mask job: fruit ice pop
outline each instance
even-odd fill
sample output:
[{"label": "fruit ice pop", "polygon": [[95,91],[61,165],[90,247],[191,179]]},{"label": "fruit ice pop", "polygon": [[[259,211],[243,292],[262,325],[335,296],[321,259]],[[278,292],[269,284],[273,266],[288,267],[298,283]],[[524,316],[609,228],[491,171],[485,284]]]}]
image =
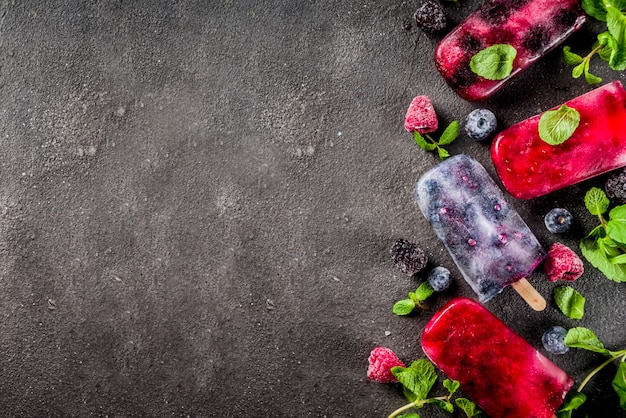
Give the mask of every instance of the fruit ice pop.
[{"label": "fruit ice pop", "polygon": [[460,382],[460,388],[491,418],[550,418],[559,407],[574,382],[567,374],[533,347],[480,304],[468,298],[455,298],[433,316],[424,330],[421,341],[424,352],[449,378]]},{"label": "fruit ice pop", "polygon": [[[527,277],[546,256],[546,252],[515,209],[505,200],[502,192],[482,165],[466,155],[457,155],[440,163],[422,176],[416,184],[414,195],[422,212],[452,257],[464,277],[482,302],[486,302],[500,292],[508,285],[516,283]],[[536,293],[544,305],[537,310],[545,308],[545,301]]]},{"label": "fruit ice pop", "polygon": [[550,145],[539,137],[538,126],[542,113],[508,128],[497,135],[491,147],[491,156],[497,172],[505,188],[514,196],[521,199],[528,199],[540,196],[626,165],[626,91],[619,81],[614,81],[571,100],[564,104],[580,113],[580,122],[570,138],[558,145]]},{"label": "fruit ice pop", "polygon": [[[435,52],[435,65],[445,80],[460,96],[468,100],[479,100],[487,98],[514,76],[529,66],[566,39],[569,35],[580,28],[587,18],[576,0],[488,0],[441,40]],[[483,49],[494,44],[508,44],[514,47],[517,53],[511,74],[503,80],[491,80],[478,76],[470,69],[469,62],[474,55]]]}]

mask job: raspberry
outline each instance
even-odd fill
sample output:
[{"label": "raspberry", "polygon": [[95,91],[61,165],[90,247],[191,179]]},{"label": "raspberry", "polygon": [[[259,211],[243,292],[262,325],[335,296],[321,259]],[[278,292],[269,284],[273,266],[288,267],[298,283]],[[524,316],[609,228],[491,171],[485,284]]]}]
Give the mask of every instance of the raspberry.
[{"label": "raspberry", "polygon": [[405,129],[410,132],[416,131],[421,134],[430,133],[436,131],[438,127],[438,121],[437,116],[429,96],[417,96],[412,101],[407,111],[405,118]]},{"label": "raspberry", "polygon": [[443,30],[447,24],[446,16],[442,7],[439,3],[433,0],[424,0],[414,14],[414,19],[418,27],[425,31],[431,32],[435,32]]},{"label": "raspberry", "polygon": [[545,262],[544,267],[545,272],[551,282],[559,280],[573,281],[577,279],[583,274],[584,270],[583,263],[576,253],[568,247],[558,242],[552,245],[548,252],[548,256]]},{"label": "raspberry", "polygon": [[391,368],[397,366],[406,367],[405,365],[392,350],[384,347],[375,347],[372,351],[369,357],[369,365],[367,371],[367,375],[368,379],[381,383],[393,383],[398,381],[391,372]]},{"label": "raspberry", "polygon": [[608,197],[612,199],[618,199],[622,203],[626,203],[626,168],[619,171],[614,173],[613,173],[605,183],[605,190]]},{"label": "raspberry", "polygon": [[427,257],[424,252],[424,251],[417,247],[417,245],[404,239],[398,239],[394,244],[390,250],[391,257],[397,267],[401,269],[405,274],[412,275],[423,269],[427,263]]}]

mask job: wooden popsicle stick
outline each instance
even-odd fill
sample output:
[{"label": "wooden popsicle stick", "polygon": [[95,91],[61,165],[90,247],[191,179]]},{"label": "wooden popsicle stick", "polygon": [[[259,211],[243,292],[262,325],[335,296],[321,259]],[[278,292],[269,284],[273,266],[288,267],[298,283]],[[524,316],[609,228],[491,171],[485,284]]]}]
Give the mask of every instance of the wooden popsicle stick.
[{"label": "wooden popsicle stick", "polygon": [[546,308],[547,304],[545,300],[542,295],[538,293],[536,289],[528,282],[526,278],[523,278],[513,283],[512,282],[512,286],[517,293],[536,311],[542,311]]}]

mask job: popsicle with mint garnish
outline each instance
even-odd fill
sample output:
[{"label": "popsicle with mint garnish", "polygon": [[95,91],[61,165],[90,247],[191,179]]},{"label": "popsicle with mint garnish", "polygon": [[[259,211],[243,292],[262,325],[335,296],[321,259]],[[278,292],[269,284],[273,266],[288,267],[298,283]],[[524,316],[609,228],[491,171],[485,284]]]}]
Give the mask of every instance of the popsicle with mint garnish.
[{"label": "popsicle with mint garnish", "polygon": [[551,418],[560,406],[574,382],[567,374],[532,346],[479,303],[468,298],[455,298],[435,314],[426,326],[421,339],[421,345],[427,357],[445,373],[449,379],[460,381],[460,389],[468,395],[490,418]]},{"label": "popsicle with mint garnish", "polygon": [[502,192],[482,165],[467,155],[456,155],[442,162],[424,174],[416,184],[414,194],[420,209],[450,254],[465,279],[482,302],[488,301],[510,284],[535,310],[543,310],[546,305],[545,299],[534,289],[526,279],[545,258],[547,254],[532,232],[515,209],[505,199]]},{"label": "popsicle with mint garnish", "polygon": [[587,19],[577,0],[487,0],[439,43],[435,52],[435,65],[447,83],[463,98],[472,101],[485,99],[502,87],[507,81],[528,67],[562,42],[572,33],[580,28]]},{"label": "popsicle with mint garnish", "polygon": [[516,198],[527,199],[538,197],[621,167],[626,166],[626,93],[620,81],[614,81],[566,102],[562,105],[512,126],[499,133],[494,139],[491,149],[491,155],[497,173],[508,192]]}]

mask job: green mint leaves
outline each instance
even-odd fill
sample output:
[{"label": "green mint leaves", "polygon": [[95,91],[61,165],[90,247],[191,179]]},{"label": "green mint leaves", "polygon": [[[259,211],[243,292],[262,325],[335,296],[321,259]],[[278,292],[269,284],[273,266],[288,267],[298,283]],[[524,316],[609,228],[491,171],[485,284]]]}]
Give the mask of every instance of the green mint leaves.
[{"label": "green mint leaves", "polygon": [[474,55],[470,61],[470,69],[476,74],[489,80],[502,80],[508,77],[511,73],[513,69],[513,62],[517,55],[517,50],[512,46],[508,44],[496,44],[485,48]]},{"label": "green mint leaves", "polygon": [[538,128],[540,138],[545,142],[551,145],[558,145],[569,139],[574,133],[580,122],[580,113],[576,110],[563,104],[559,109],[546,111],[541,117],[539,121]]},{"label": "green mint leaves", "polygon": [[[398,409],[391,414],[388,418],[420,418],[419,414],[415,412],[404,413],[413,410],[420,409],[429,404],[436,406],[450,413],[454,413],[454,406],[451,401],[453,396],[460,387],[460,382],[447,379],[443,380],[443,387],[449,392],[445,395],[433,397],[429,397],[431,391],[437,380],[437,374],[433,365],[429,360],[423,359],[418,359],[412,363],[409,367],[396,366],[391,369],[392,373],[403,386],[403,391],[405,396],[410,403]],[[480,412],[474,403],[468,399],[464,398],[456,398],[454,403],[469,417],[476,417]]]},{"label": "green mint leaves", "polygon": [[569,318],[574,319],[582,319],[584,315],[584,308],[586,299],[577,291],[569,286],[556,286],[553,292],[555,302],[563,314]]},{"label": "green mint leaves", "polygon": [[604,191],[594,187],[587,192],[584,199],[585,205],[591,214],[598,217],[600,225],[590,231],[588,235],[581,239],[579,246],[583,255],[593,266],[601,271],[608,279],[618,282],[626,282],[626,205],[618,206],[609,211],[609,220],[605,219],[604,215],[609,208],[610,202]]},{"label": "green mint leaves", "polygon": [[450,156],[450,153],[442,147],[450,144],[459,136],[460,125],[458,121],[454,120],[447,126],[441,135],[439,140],[437,141],[427,134],[421,134],[417,131],[413,131],[414,139],[418,146],[419,146],[424,150],[430,152],[436,150],[440,159],[444,160]]},{"label": "green mint leaves", "polygon": [[428,282],[423,282],[416,290],[415,292],[409,292],[407,299],[400,300],[394,304],[393,309],[393,313],[399,316],[403,316],[408,315],[417,307],[423,308],[422,302],[424,301],[434,293],[434,289],[430,286]]},{"label": "green mint leaves", "polygon": [[571,52],[569,47],[564,47],[563,51],[565,60],[568,65],[574,65],[572,72],[573,78],[579,78],[583,73],[588,84],[597,84],[603,80],[589,72],[590,60],[594,55],[598,55],[600,58],[608,63],[611,69],[618,71],[626,70],[626,16],[623,11],[626,6],[626,0],[582,0],[581,5],[584,11],[589,15],[601,21],[606,22],[608,31],[603,32],[597,35],[597,40],[590,53],[583,57],[577,54]]},{"label": "green mint leaves", "polygon": [[608,350],[604,345],[592,331],[583,327],[577,327],[569,330],[564,341],[568,347],[582,349],[603,355],[609,359],[597,367],[585,378],[577,389],[570,391],[563,404],[557,412],[558,418],[570,418],[573,411],[580,407],[585,402],[586,398],[582,391],[591,378],[607,366],[617,360],[619,363],[615,376],[612,382],[612,386],[620,401],[620,405],[623,410],[626,410],[626,349],[615,351]]}]

